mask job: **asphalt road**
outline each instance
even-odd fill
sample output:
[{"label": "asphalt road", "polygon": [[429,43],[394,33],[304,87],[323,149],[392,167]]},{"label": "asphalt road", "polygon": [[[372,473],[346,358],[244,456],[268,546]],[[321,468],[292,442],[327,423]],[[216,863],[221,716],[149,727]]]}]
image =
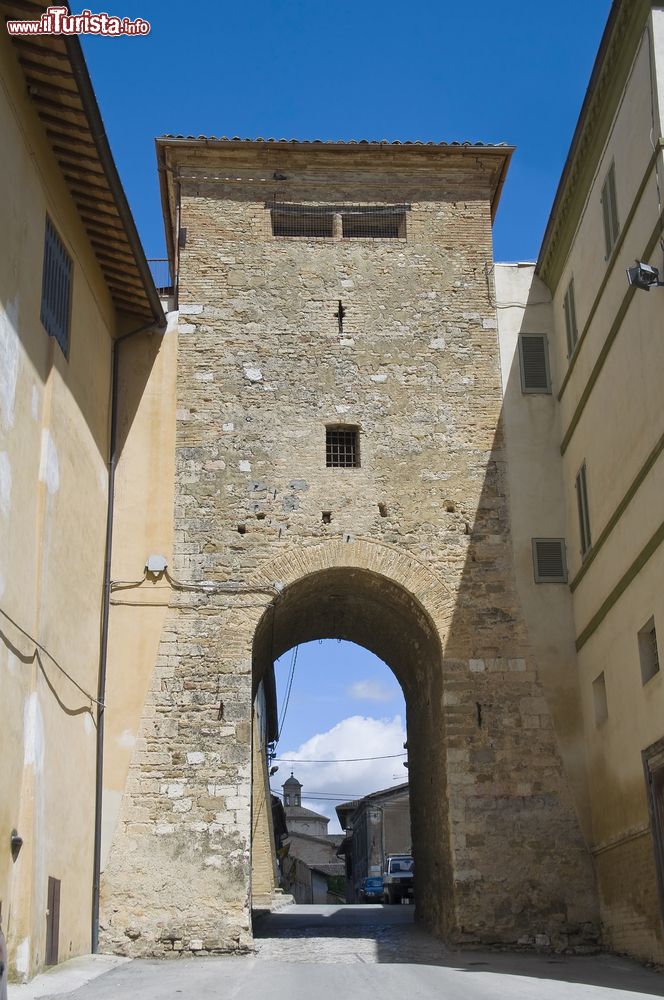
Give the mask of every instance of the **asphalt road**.
[{"label": "asphalt road", "polygon": [[[557,956],[466,951],[452,952],[414,926],[412,909],[405,906],[311,907],[293,906],[256,922],[256,954],[243,957],[184,959],[176,961],[136,961],[123,963],[66,995],[71,1000],[202,1000],[213,997],[234,1000],[387,1000],[555,1000],[632,1000],[664,996],[664,975],[634,963],[608,955],[568,958]],[[60,996],[61,992],[39,993],[43,996]]]}]

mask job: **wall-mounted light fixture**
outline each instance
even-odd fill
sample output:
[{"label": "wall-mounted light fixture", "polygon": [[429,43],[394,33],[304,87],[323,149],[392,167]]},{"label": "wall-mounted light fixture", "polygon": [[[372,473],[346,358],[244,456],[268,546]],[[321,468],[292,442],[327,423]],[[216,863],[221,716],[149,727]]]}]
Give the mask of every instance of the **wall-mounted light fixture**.
[{"label": "wall-mounted light fixture", "polygon": [[659,270],[652,265],[637,260],[634,266],[626,270],[629,285],[633,285],[638,288],[649,291],[651,287],[660,287],[664,285],[664,282],[659,280]]}]

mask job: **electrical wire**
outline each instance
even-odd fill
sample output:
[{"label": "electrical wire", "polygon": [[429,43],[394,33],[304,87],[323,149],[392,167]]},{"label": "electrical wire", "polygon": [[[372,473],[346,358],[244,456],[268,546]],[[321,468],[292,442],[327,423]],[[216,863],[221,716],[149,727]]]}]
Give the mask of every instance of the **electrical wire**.
[{"label": "electrical wire", "polygon": [[98,705],[102,704],[81,686],[65,669],[46,648],[16,622],[7,612],[0,608],[0,614],[6,619],[26,638],[35,645],[36,649],[44,653],[60,672],[92,703]]},{"label": "electrical wire", "polygon": [[407,752],[403,752],[395,754],[366,757],[351,758],[345,759],[315,759],[293,758],[287,758],[273,757],[274,760],[287,763],[315,763],[319,764],[330,763],[342,763],[368,761],[397,758],[407,756]]},{"label": "electrical wire", "polygon": [[278,738],[282,732],[289,703],[299,648],[299,646],[295,646],[291,660],[291,661],[284,699],[284,704],[281,719],[278,726]]}]

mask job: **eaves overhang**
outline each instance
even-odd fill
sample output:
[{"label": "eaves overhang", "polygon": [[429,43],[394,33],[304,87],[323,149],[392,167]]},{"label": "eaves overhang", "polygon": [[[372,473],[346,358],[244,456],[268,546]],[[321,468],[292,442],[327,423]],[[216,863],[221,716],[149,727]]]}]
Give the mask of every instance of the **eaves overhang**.
[{"label": "eaves overhang", "polygon": [[571,143],[558,186],[542,242],[536,266],[536,273],[553,293],[561,277],[569,251],[635,56],[651,10],[657,5],[656,0],[613,0]]},{"label": "eaves overhang", "polygon": [[[117,311],[165,327],[165,316],[113,158],[78,36],[32,35],[26,36],[9,36],[25,79],[28,95],[43,125],[49,144],[69,190]],[[37,20],[50,4],[30,0],[0,0],[4,20]]]},{"label": "eaves overhang", "polygon": [[406,157],[416,157],[420,154],[433,154],[442,158],[452,155],[485,156],[498,158],[500,162],[496,175],[496,181],[491,194],[491,218],[495,217],[509,166],[515,147],[504,143],[493,144],[480,142],[460,141],[443,142],[376,140],[364,139],[354,140],[290,139],[179,135],[168,134],[156,138],[155,142],[168,255],[172,266],[176,256],[174,242],[176,221],[173,216],[175,199],[172,189],[172,169],[168,154],[168,150],[187,149],[244,149],[262,152],[287,150],[300,151],[312,156],[333,153],[347,156],[362,153],[378,156],[387,152]]}]

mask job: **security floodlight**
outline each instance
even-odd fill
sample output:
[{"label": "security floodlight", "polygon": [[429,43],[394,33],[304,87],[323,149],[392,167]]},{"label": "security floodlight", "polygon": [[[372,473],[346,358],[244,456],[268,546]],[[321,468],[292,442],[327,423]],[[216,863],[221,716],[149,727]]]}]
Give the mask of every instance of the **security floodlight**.
[{"label": "security floodlight", "polygon": [[637,260],[635,266],[627,269],[628,283],[638,288],[649,291],[651,287],[656,287],[664,285],[664,282],[659,280],[659,270],[655,267],[649,264]]}]

